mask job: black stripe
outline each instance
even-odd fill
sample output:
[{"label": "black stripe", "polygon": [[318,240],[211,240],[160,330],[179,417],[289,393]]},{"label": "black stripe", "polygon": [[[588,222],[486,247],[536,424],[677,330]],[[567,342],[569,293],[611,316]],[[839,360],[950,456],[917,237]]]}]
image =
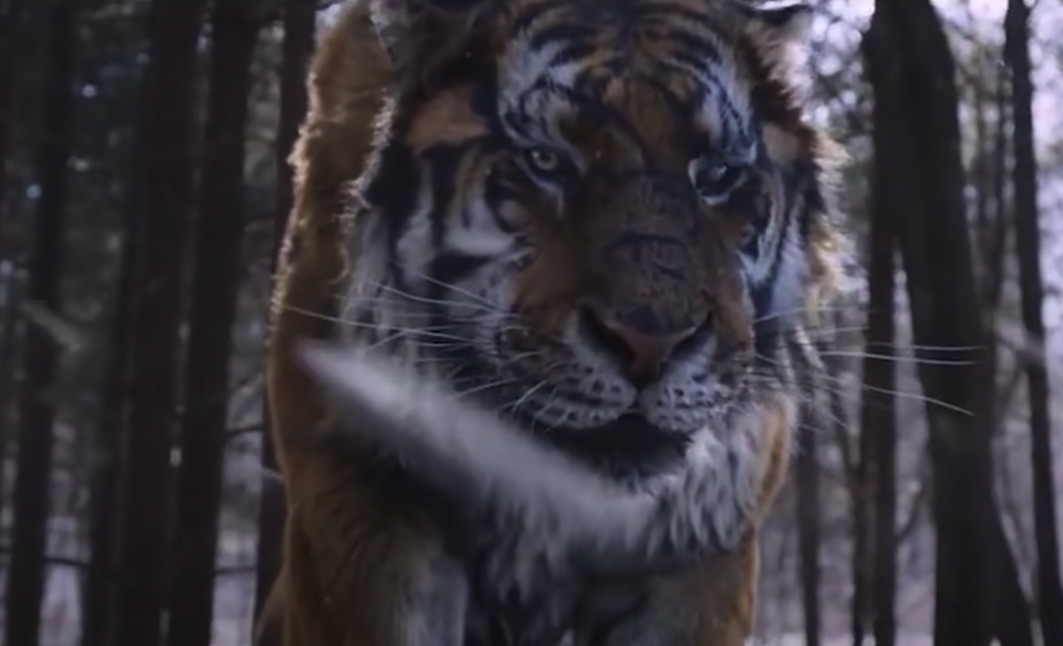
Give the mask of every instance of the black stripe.
[{"label": "black stripe", "polygon": [[715,43],[699,34],[681,28],[671,27],[665,31],[664,37],[669,41],[677,44],[683,48],[685,54],[700,62],[698,68],[705,69],[707,64],[720,65],[722,60],[720,53]]},{"label": "black stripe", "polygon": [[686,49],[681,49],[671,53],[671,58],[661,62],[664,64],[670,63],[676,67],[676,70],[684,75],[688,75],[692,74],[688,68],[691,68],[699,72],[706,77],[713,78],[706,61],[701,56],[700,51],[693,51]]},{"label": "black stripe", "polygon": [[578,22],[563,22],[548,26],[532,34],[530,45],[533,50],[542,50],[553,44],[565,44],[582,40],[593,40],[601,28],[601,24]]},{"label": "black stripe", "polygon": [[451,204],[454,200],[457,187],[457,172],[462,163],[467,151],[464,145],[441,144],[434,146],[423,153],[424,160],[431,168],[432,185],[431,189],[433,206],[431,211],[432,229],[432,244],[437,248],[442,246],[446,229],[446,221],[450,215]]},{"label": "black stripe", "polygon": [[573,43],[563,43],[560,49],[550,61],[549,66],[555,67],[590,57],[596,54],[599,48],[594,42],[575,42]]},{"label": "black stripe", "polygon": [[416,206],[417,188],[422,180],[420,172],[414,161],[411,151],[399,141],[390,141],[380,153],[375,174],[365,189],[364,197],[371,208],[377,212],[384,221],[388,248],[388,273],[400,289],[406,289],[401,270],[395,263],[395,252],[398,241]]},{"label": "black stripe", "polygon": [[795,163],[795,172],[798,176],[797,181],[802,183],[804,188],[802,194],[804,201],[803,208],[799,214],[799,232],[802,239],[806,240],[810,237],[812,221],[816,218],[825,216],[827,209],[826,200],[819,179],[822,171],[816,161],[805,159]]},{"label": "black stripe", "polygon": [[790,218],[784,216],[778,241],[774,249],[774,253],[767,277],[758,285],[750,285],[750,295],[752,302],[755,322],[754,329],[754,342],[757,353],[766,355],[779,340],[780,336],[788,329],[797,313],[774,313],[774,289],[778,280],[790,222]]},{"label": "black stripe", "polygon": [[762,121],[775,123],[783,126],[801,121],[801,108],[794,99],[793,90],[772,75],[768,65],[761,57],[755,45],[746,39],[740,39],[736,44],[736,49],[749,69],[751,93],[751,105],[756,114]]},{"label": "black stripe", "polygon": [[517,15],[513,20],[511,24],[511,28],[515,35],[529,30],[536,26],[539,21],[548,18],[553,12],[568,8],[571,4],[571,0],[544,0],[544,1],[536,3],[529,7],[522,13]]},{"label": "black stripe", "polygon": [[454,251],[446,251],[437,256],[430,264],[428,272],[433,279],[433,283],[440,288],[439,297],[443,296],[443,287],[440,283],[451,285],[467,278],[494,259],[489,256],[477,256]]},{"label": "black stripe", "polygon": [[[425,152],[423,157],[431,167],[432,177],[432,207],[430,213],[430,239],[433,253],[438,253],[444,247],[448,221],[450,215],[452,203],[455,198],[457,172],[465,152],[465,146],[438,145]],[[430,298],[440,298],[439,285],[433,284],[429,286]]]},{"label": "black stripe", "polygon": [[512,190],[498,172],[491,174],[486,178],[483,189],[483,194],[485,205],[492,217],[493,221],[499,229],[508,234],[513,234],[517,231],[515,225],[501,215],[504,202],[513,201],[514,195]]}]

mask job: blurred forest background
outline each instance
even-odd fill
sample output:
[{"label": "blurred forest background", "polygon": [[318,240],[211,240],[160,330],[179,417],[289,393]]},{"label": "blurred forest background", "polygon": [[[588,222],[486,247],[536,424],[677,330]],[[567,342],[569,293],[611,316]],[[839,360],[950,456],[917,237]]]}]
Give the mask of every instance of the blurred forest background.
[{"label": "blurred forest background", "polygon": [[[241,646],[249,644],[253,617],[276,567],[284,500],[265,439],[261,361],[271,266],[292,193],[284,160],[305,109],[304,72],[317,28],[335,15],[336,2],[306,0],[0,0],[0,582],[0,643],[12,646]],[[821,419],[802,431],[791,477],[764,532],[757,632],[764,644],[916,646],[1063,645],[1063,610],[1057,534],[1060,440],[1063,404],[1063,5],[1053,0],[823,0],[814,32],[810,110],[849,150],[843,202],[859,263],[844,301],[812,336],[824,344],[830,390]]]}]

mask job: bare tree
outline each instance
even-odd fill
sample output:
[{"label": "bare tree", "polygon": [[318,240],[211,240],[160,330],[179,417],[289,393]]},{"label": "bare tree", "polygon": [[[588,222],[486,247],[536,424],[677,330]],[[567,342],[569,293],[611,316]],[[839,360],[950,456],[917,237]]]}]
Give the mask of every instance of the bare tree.
[{"label": "bare tree", "polygon": [[1005,20],[1006,41],[1005,57],[1011,73],[1012,109],[1014,124],[1014,164],[1012,178],[1014,193],[1014,213],[1017,255],[1019,263],[1022,318],[1029,342],[1024,364],[1030,404],[1034,498],[1033,502],[1037,551],[1037,596],[1038,614],[1045,644],[1063,644],[1063,586],[1060,579],[1059,544],[1057,537],[1048,375],[1044,352],[1045,330],[1042,314],[1044,287],[1040,268],[1041,252],[1037,198],[1038,186],[1032,111],[1033,93],[1029,47],[1029,9],[1024,0],[1009,0]]},{"label": "bare tree", "polygon": [[[863,373],[864,385],[861,406],[860,445],[861,485],[867,506],[873,509],[864,540],[871,548],[865,554],[865,582],[873,602],[868,604],[871,615],[876,646],[893,646],[896,640],[895,598],[896,594],[896,443],[895,363],[893,353],[895,342],[895,279],[894,256],[896,245],[894,221],[905,205],[900,203],[905,187],[895,171],[896,165],[905,163],[903,152],[895,145],[904,135],[896,130],[901,123],[892,112],[889,101],[876,101],[873,111],[873,134],[874,154],[871,187],[869,257],[869,302]],[[872,33],[865,42],[865,57],[873,79],[889,73],[877,67],[880,62],[875,56]]]},{"label": "bare tree", "polygon": [[[978,232],[977,240],[984,260],[980,292],[987,334],[991,338],[998,336],[995,315],[1000,307],[1005,275],[1004,266],[1012,208],[1006,197],[1008,168],[1008,134],[1012,127],[1004,80],[1005,74],[1001,69],[993,93],[980,86],[975,86],[977,156],[975,161],[974,178],[978,192],[975,209],[975,222]],[[1022,585],[1018,566],[999,516],[994,516],[992,539],[999,569],[995,591],[994,633],[1003,646],[1033,646],[1034,640],[1031,614]],[[987,399],[983,412],[992,432],[999,432],[1002,423],[1001,396],[997,393]],[[1000,365],[997,344],[989,342],[982,357],[987,373],[997,374]],[[991,100],[995,107],[995,125],[990,142],[989,125],[984,107]]]},{"label": "bare tree", "polygon": [[[12,262],[7,272],[0,271],[0,294],[3,300],[2,318],[0,318],[0,519],[4,511],[4,506],[7,500],[6,491],[6,470],[10,441],[11,402],[14,395],[16,364],[18,353],[16,349],[19,339],[19,309],[22,304],[22,295],[21,280]],[[4,262],[0,256],[0,263]]]},{"label": "bare tree", "polygon": [[993,611],[1001,558],[1006,558],[996,538],[999,525],[991,481],[990,435],[992,431],[986,406],[993,396],[994,381],[982,349],[973,351],[974,366],[957,366],[938,360],[934,348],[986,348],[990,343],[980,309],[964,202],[955,64],[939,17],[929,0],[878,1],[867,38],[866,51],[877,104],[897,124],[892,133],[899,161],[891,165],[903,204],[897,211],[898,239],[904,262],[921,383],[929,402],[926,409],[930,433],[929,448],[933,465],[934,516],[937,533],[934,642],[939,646],[987,646],[996,630]]},{"label": "bare tree", "polygon": [[210,59],[209,94],[204,140],[205,154],[196,239],[181,439],[175,564],[168,642],[176,646],[210,644],[213,614],[218,520],[221,503],[229,389],[229,364],[241,271],[241,244],[244,225],[243,174],[252,60],[261,23],[256,0],[215,0],[211,22],[212,46]]},{"label": "bare tree", "polygon": [[134,333],[129,374],[129,418],[124,440],[120,495],[117,507],[118,593],[110,602],[109,614],[116,618],[113,642],[116,646],[143,646],[157,644],[161,638],[166,597],[172,479],[171,452],[174,446],[175,405],[179,372],[178,353],[187,227],[192,204],[194,120],[197,84],[196,53],[206,0],[153,0],[148,9],[148,54],[134,145],[134,163],[128,185],[128,207],[139,223],[139,256],[133,301]]},{"label": "bare tree", "polygon": [[[873,474],[870,467],[874,441],[873,426],[862,420],[859,432],[853,472],[850,485],[853,519],[853,546],[851,560],[853,587],[850,612],[850,627],[853,646],[863,646],[868,630],[868,622],[872,612],[871,585],[873,564],[871,559]],[[867,407],[867,397],[872,393],[864,392],[864,403]]]},{"label": "bare tree", "polygon": [[[6,644],[33,646],[39,643],[42,604],[46,571],[47,522],[49,506],[59,347],[42,321],[31,321],[26,332],[19,420],[17,473],[14,491],[14,522],[6,600]],[[68,166],[70,154],[73,102],[72,89],[76,25],[74,0],[56,0],[48,9],[47,31],[49,39],[46,90],[42,126],[36,164],[41,192],[37,207],[29,272],[29,299],[35,306],[54,315],[61,309],[61,288],[69,181]]]},{"label": "bare tree", "polygon": [[0,252],[5,246],[5,232],[4,227],[5,213],[6,182],[7,178],[6,167],[9,155],[9,145],[13,111],[14,87],[18,41],[17,36],[25,4],[24,0],[0,0]]},{"label": "bare tree", "polygon": [[128,209],[124,212],[117,274],[108,314],[106,348],[97,416],[93,430],[89,490],[89,560],[81,596],[82,609],[81,646],[103,646],[108,643],[114,621],[112,600],[120,594],[115,569],[118,554],[115,548],[118,491],[120,471],[119,455],[122,439],[127,431],[130,355],[132,348],[132,331],[140,222],[137,212]]},{"label": "bare tree", "polygon": [[116,284],[109,313],[106,356],[104,362],[98,413],[91,440],[88,519],[89,529],[89,560],[81,596],[81,646],[105,646],[113,626],[112,607],[110,603],[119,593],[115,571],[117,552],[114,548],[120,466],[119,461],[120,444],[127,428],[129,358],[132,342],[131,336],[135,273],[135,242],[139,229],[138,222],[127,213],[124,220]]},{"label": "bare tree", "polygon": [[795,483],[797,491],[797,513],[800,572],[805,639],[806,646],[818,646],[821,642],[820,569],[819,560],[821,541],[820,495],[820,481],[817,433],[821,426],[808,424],[799,433],[798,451],[795,468]]},{"label": "bare tree", "polygon": [[[24,4],[21,0],[0,0],[0,264],[7,258],[5,237],[7,170],[10,153],[10,135],[13,116],[14,96],[16,38]],[[16,330],[18,322],[18,299],[16,294],[19,282],[15,271],[3,277],[5,298],[2,328],[0,328],[0,519],[6,499],[4,489],[9,433],[9,407],[13,395]]]}]

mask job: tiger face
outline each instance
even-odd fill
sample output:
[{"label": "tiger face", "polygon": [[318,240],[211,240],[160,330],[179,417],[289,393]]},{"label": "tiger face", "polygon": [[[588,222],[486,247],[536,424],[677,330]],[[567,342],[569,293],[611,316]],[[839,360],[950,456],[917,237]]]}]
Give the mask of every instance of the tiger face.
[{"label": "tiger face", "polygon": [[734,0],[375,0],[374,21],[397,70],[373,165],[359,183],[346,316],[450,380],[457,391],[489,402],[533,429],[557,438],[598,438],[608,445],[636,436],[684,441],[755,399],[757,391],[791,389],[786,349],[811,285],[818,280],[816,235],[828,229],[822,157],[825,142],[804,120],[791,78],[791,49],[802,40],[810,12],[800,3],[757,8]]}]

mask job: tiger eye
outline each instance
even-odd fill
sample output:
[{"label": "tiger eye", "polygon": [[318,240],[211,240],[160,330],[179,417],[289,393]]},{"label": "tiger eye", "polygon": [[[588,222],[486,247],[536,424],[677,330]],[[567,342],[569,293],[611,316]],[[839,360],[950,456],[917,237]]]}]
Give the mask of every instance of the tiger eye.
[{"label": "tiger eye", "polygon": [[528,160],[535,169],[541,172],[548,173],[556,172],[561,167],[561,157],[555,152],[545,148],[533,148],[527,152]]}]

